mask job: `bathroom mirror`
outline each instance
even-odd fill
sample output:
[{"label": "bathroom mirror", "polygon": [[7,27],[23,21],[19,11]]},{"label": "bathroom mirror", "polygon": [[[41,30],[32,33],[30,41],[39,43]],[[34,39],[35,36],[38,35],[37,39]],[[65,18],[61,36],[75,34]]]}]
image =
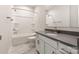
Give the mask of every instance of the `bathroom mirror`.
[{"label": "bathroom mirror", "polygon": [[55,5],[50,7],[52,8],[49,10],[48,11],[46,15],[46,27],[49,28],[55,28],[63,30],[71,30],[78,31],[79,25],[79,16],[78,18],[79,14],[79,6],[77,5]]},{"label": "bathroom mirror", "polygon": [[78,6],[76,5],[71,5],[70,8],[70,27],[78,27]]},{"label": "bathroom mirror", "polygon": [[50,10],[48,10],[48,12],[46,16],[46,25],[52,27],[70,27],[70,6],[68,5],[61,5],[63,6],[59,5],[55,5],[57,6],[52,6]]},{"label": "bathroom mirror", "polygon": [[78,28],[79,26],[79,5],[78,7]]}]

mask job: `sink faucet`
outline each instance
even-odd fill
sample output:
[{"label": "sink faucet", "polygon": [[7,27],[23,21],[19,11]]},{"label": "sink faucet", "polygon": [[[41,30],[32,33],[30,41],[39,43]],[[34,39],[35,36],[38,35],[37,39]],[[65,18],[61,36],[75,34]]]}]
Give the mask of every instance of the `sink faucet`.
[{"label": "sink faucet", "polygon": [[54,21],[53,24],[54,22],[56,26],[54,27],[55,31],[55,33],[58,33],[57,29],[58,31],[57,23],[61,23],[61,21]]}]

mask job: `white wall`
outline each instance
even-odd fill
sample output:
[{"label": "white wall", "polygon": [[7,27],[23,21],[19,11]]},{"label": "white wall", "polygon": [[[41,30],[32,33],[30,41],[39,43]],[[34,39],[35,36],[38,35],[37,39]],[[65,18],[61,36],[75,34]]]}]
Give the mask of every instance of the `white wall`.
[{"label": "white wall", "polygon": [[45,6],[37,6],[35,9],[35,14],[34,18],[35,26],[35,31],[44,31],[46,24],[46,11]]},{"label": "white wall", "polygon": [[2,39],[0,41],[0,54],[3,53],[8,53],[8,51],[11,45],[11,24],[10,19],[6,19],[6,17],[11,15],[11,6],[5,5],[0,5],[0,34],[2,37]]}]

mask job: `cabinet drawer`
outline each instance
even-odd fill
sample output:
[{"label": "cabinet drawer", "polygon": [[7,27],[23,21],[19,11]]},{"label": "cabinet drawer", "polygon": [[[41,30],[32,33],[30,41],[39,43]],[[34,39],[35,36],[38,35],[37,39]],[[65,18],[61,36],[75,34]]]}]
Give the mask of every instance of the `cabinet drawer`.
[{"label": "cabinet drawer", "polygon": [[45,43],[45,54],[56,54],[56,50],[55,52],[56,49],[55,49],[49,45],[50,44]]},{"label": "cabinet drawer", "polygon": [[57,41],[54,40],[44,36],[40,35],[39,34],[39,38],[43,38],[41,39],[46,42],[50,45],[55,48],[57,48]]},{"label": "cabinet drawer", "polygon": [[78,50],[76,49],[71,49],[71,53],[74,54],[78,54]]},{"label": "cabinet drawer", "polygon": [[59,42],[58,47],[60,51],[64,51],[65,53],[70,54],[72,53],[72,50],[73,48],[64,44]]},{"label": "cabinet drawer", "polygon": [[66,54],[66,52],[62,51],[56,50],[56,54]]},{"label": "cabinet drawer", "polygon": [[55,41],[52,39],[45,37],[44,38],[45,43],[46,42],[50,45],[56,49],[57,49],[57,41]]}]

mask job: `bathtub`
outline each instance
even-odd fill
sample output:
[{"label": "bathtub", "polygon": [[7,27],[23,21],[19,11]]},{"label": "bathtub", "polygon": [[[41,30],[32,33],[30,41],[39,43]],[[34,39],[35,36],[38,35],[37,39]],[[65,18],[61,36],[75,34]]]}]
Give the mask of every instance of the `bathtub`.
[{"label": "bathtub", "polygon": [[28,41],[28,37],[35,36],[36,34],[37,33],[33,33],[31,34],[26,33],[24,34],[16,34],[12,36],[12,46],[14,46],[22,44],[27,42]]}]

